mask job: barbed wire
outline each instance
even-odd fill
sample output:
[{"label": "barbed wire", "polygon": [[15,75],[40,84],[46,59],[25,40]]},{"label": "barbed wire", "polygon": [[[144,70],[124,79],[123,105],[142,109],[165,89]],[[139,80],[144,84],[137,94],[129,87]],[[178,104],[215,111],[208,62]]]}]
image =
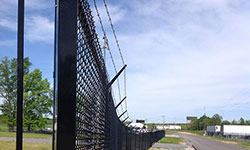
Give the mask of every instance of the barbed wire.
[{"label": "barbed wire", "polygon": [[[125,63],[123,55],[121,50],[120,45],[118,41],[118,40],[115,29],[114,28],[114,27],[111,17],[106,1],[107,0],[103,0],[105,8],[108,18],[113,34],[115,39],[118,50],[122,61],[123,65],[125,65]],[[126,82],[125,84],[126,80],[126,71],[124,71],[124,92],[126,96]]]},{"label": "barbed wire", "polygon": [[118,48],[120,55],[123,65],[125,65],[125,62],[121,51],[120,44],[119,44],[117,36],[112,22],[110,14],[108,8],[106,1],[107,0],[103,0],[104,4],[108,17],[109,22],[112,29],[113,34],[116,42],[116,44]]},{"label": "barbed wire", "polygon": [[[116,74],[117,74],[118,71],[117,70],[115,62],[112,54],[108,40],[108,38],[105,30],[104,27],[99,11],[97,5],[96,0],[94,0],[94,4],[98,19],[101,26],[102,31],[104,35],[103,38],[105,42],[103,43],[107,44],[103,47],[106,47],[108,50],[111,60],[113,66]],[[121,90],[120,85],[119,78],[117,79],[118,93],[120,101],[122,99],[121,96]],[[124,94],[126,97],[126,75],[124,71]],[[125,64],[124,60],[121,53],[120,52],[123,64]],[[127,104],[125,107],[125,110],[127,110]],[[123,112],[123,107],[121,107],[121,108]],[[106,6],[107,8],[107,5]]]}]

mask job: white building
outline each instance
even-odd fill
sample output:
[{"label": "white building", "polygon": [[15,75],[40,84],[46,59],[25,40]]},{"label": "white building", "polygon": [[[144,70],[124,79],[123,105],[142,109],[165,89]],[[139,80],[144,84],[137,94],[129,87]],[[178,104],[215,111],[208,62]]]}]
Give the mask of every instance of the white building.
[{"label": "white building", "polygon": [[155,127],[159,130],[181,130],[181,126],[177,125],[158,125]]}]

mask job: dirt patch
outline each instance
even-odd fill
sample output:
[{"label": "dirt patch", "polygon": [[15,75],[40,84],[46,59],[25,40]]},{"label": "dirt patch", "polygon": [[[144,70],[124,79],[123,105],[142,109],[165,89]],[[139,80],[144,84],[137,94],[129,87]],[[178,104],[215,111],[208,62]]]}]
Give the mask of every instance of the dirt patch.
[{"label": "dirt patch", "polygon": [[232,141],[221,141],[224,143],[236,145],[238,144],[238,142]]},{"label": "dirt patch", "polygon": [[151,148],[148,150],[195,150],[191,147],[190,147],[183,149],[177,149],[165,148],[161,148],[155,147],[157,148]]},{"label": "dirt patch", "polygon": [[165,137],[180,137],[178,135],[172,134],[165,134]]},{"label": "dirt patch", "polygon": [[165,150],[167,149],[161,148],[151,148],[148,150]]},{"label": "dirt patch", "polygon": [[195,134],[187,132],[177,132],[179,133],[191,135],[195,135]]}]

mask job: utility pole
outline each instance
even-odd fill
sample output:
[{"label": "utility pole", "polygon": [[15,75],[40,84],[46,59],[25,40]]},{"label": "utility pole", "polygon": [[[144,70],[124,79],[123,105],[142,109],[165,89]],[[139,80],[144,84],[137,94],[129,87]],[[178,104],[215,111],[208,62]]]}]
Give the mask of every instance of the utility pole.
[{"label": "utility pole", "polygon": [[204,107],[204,118],[205,116],[204,121],[203,134],[204,137],[206,134],[206,123],[207,119],[206,116],[205,105]]},{"label": "utility pole", "polygon": [[165,115],[162,115],[163,119],[163,124],[165,124]]},{"label": "utility pole", "polygon": [[165,131],[165,115],[162,115],[163,119],[163,128]]}]

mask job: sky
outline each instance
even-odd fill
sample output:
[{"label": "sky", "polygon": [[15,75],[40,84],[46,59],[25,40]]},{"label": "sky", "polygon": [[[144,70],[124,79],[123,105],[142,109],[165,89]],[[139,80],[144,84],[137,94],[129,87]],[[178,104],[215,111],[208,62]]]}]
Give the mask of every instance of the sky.
[{"label": "sky", "polygon": [[[210,116],[218,112],[224,119],[232,121],[234,119],[239,120],[240,117],[250,120],[250,43],[250,0],[132,0],[128,1],[122,0],[106,0],[108,4],[111,16],[127,66],[127,100],[129,115],[131,119],[145,119],[149,122],[162,122],[164,115],[166,122],[186,122],[186,116],[197,116],[199,117],[205,113]],[[25,56],[29,57],[33,65],[31,69],[38,68],[43,72],[43,77],[48,78],[52,85],[53,62],[54,24],[54,1],[48,0],[26,0],[25,21]],[[7,56],[11,58],[16,57],[17,23],[17,0],[0,0],[0,58]],[[102,1],[98,1],[98,7],[104,22],[118,69],[121,67],[119,56],[111,33]],[[98,34],[101,44],[103,44],[102,36],[103,36],[93,5],[92,4],[93,14],[95,17]],[[110,76],[113,76],[111,69],[110,70]]]}]

